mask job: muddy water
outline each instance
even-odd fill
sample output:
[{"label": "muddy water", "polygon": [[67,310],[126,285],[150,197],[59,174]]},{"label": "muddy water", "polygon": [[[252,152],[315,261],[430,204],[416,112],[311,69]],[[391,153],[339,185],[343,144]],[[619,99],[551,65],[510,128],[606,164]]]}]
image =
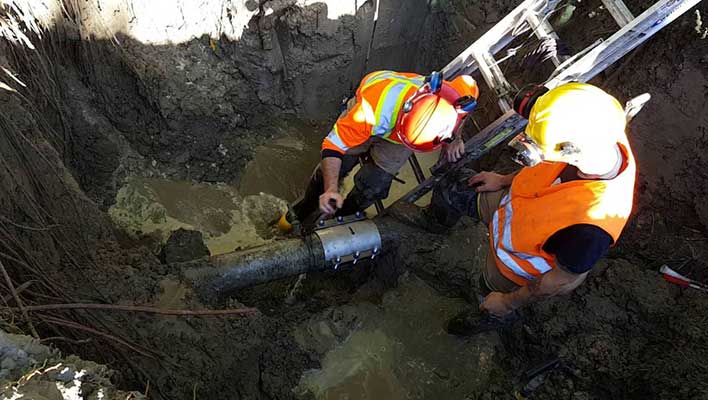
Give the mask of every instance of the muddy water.
[{"label": "muddy water", "polygon": [[323,355],[322,369],[308,371],[303,375],[296,391],[301,394],[312,393],[317,400],[352,399],[420,399],[425,398],[460,399],[471,393],[477,393],[488,382],[490,372],[495,366],[493,360],[495,349],[499,344],[497,335],[493,333],[482,335],[470,340],[461,340],[444,332],[445,321],[468,305],[461,300],[443,297],[415,276],[403,276],[398,287],[386,293],[380,305],[364,302],[338,307],[312,319],[298,328],[294,335],[303,347]]},{"label": "muddy water", "polygon": [[[246,167],[238,186],[202,184],[184,181],[175,181],[153,178],[130,178],[117,194],[115,205],[109,210],[109,214],[117,224],[136,237],[145,234],[154,236],[161,242],[167,239],[172,231],[180,228],[200,230],[204,235],[205,242],[213,255],[263,245],[275,235],[272,224],[286,208],[287,202],[292,202],[303,192],[312,171],[319,161],[320,145],[325,128],[291,120],[287,125],[277,127],[280,132],[275,139],[267,141],[255,151],[254,158]],[[406,163],[397,177],[406,183],[394,182],[388,199],[384,200],[384,205],[389,205],[417,184],[411,166]],[[437,153],[419,154],[418,158],[425,172],[439,158]],[[343,192],[347,193],[352,187],[356,168],[343,183]],[[370,215],[375,215],[375,209],[371,206]],[[426,203],[428,199],[424,198],[419,203]]]},{"label": "muddy water", "polygon": [[[269,193],[291,202],[298,198],[303,192],[313,170],[319,162],[322,138],[329,129],[328,125],[311,126],[295,121],[290,121],[287,128],[280,128],[280,136],[258,148],[253,159],[247,166],[238,187],[240,193],[247,194]],[[386,207],[418,184],[410,166],[407,162],[396,177],[405,183],[394,181],[391,188],[389,197],[383,202]],[[429,176],[429,169],[438,160],[439,152],[416,154],[425,174]],[[353,177],[357,171],[357,166],[343,182],[343,193],[347,193],[353,186]],[[423,198],[421,203],[427,203],[427,198]],[[373,207],[368,211],[375,212]]]},{"label": "muddy water", "polygon": [[326,125],[315,126],[296,121],[288,121],[287,126],[279,126],[275,128],[279,131],[274,139],[268,140],[255,150],[254,157],[247,165],[243,173],[238,186],[238,191],[245,195],[255,195],[261,193],[268,193],[291,202],[301,195],[314,168],[319,162],[322,137],[326,134]]},{"label": "muddy water", "polygon": [[165,241],[172,231],[181,228],[199,230],[204,234],[205,242],[212,254],[220,254],[265,244],[274,235],[269,226],[286,208],[286,202],[268,194],[241,196],[236,188],[226,185],[195,184],[191,182],[154,179],[132,178],[118,192],[115,205],[109,210],[109,214],[114,221],[128,232],[137,236],[144,234],[152,235],[161,241]]}]

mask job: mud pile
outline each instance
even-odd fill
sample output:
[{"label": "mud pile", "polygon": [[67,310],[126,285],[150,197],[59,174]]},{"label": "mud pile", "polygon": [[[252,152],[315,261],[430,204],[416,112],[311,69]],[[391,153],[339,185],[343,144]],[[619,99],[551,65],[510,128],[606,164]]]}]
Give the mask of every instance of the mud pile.
[{"label": "mud pile", "polygon": [[[201,230],[212,253],[273,241],[268,224],[295,195],[318,159],[316,144],[327,131],[342,99],[353,91],[364,72],[382,68],[424,72],[439,68],[508,12],[516,2],[424,1],[389,1],[381,3],[376,33],[369,52],[375,7],[374,2],[273,0],[269,1],[44,1],[2,11],[43,18],[41,35],[29,34],[30,46],[4,35],[0,60],[16,77],[1,80],[18,92],[1,89],[0,182],[0,257],[26,305],[79,302],[150,306],[159,309],[206,309],[179,280],[179,270],[159,261],[159,242],[177,228]],[[665,262],[699,278],[705,277],[706,187],[706,42],[691,11],[594,82],[624,100],[647,91],[654,99],[632,124],[630,137],[641,171],[635,216],[617,247],[574,295],[528,308],[525,323],[510,331],[464,341],[444,334],[445,319],[476,301],[476,266],[486,250],[486,229],[466,221],[446,235],[420,234],[410,238],[396,255],[371,266],[280,281],[242,291],[220,308],[258,307],[259,313],[246,317],[184,317],[99,310],[33,312],[33,327],[15,311],[2,310],[2,328],[11,332],[37,330],[67,352],[116,367],[121,388],[149,390],[152,398],[336,398],[345,394],[358,398],[510,398],[524,370],[549,357],[561,357],[563,367],[551,374],[536,396],[551,399],[652,398],[704,398],[707,392],[705,296],[668,286],[654,271]],[[582,42],[577,32],[592,33],[608,25],[598,0],[578,3],[572,22],[560,32],[572,46]],[[478,111],[482,122],[496,113],[496,106],[483,98]],[[145,235],[148,224],[173,223],[153,236]],[[635,14],[650,2],[628,2]],[[694,10],[706,20],[706,4]],[[484,166],[501,165],[493,157]]]}]

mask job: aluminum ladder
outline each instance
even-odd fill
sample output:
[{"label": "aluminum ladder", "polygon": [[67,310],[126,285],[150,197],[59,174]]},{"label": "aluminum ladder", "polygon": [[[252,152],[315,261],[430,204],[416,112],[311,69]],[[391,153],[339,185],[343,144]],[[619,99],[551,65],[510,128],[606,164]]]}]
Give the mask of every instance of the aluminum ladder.
[{"label": "aluminum ladder", "polygon": [[[427,193],[450,172],[456,170],[481,157],[497,145],[507,141],[526,126],[527,120],[513,111],[512,107],[515,90],[502,73],[495,55],[505,48],[516,38],[530,31],[540,39],[559,38],[548,20],[558,8],[560,0],[525,0],[511,12],[442,69],[443,76],[448,80],[462,74],[470,74],[478,70],[488,86],[495,94],[502,115],[465,143],[465,152],[461,160],[451,164],[443,160],[431,168],[432,176],[425,180],[421,170],[414,156],[410,160],[419,184],[398,200],[413,203]],[[700,0],[659,0],[636,18],[621,0],[602,0],[605,7],[619,26],[619,30],[605,40],[598,40],[575,55],[565,60],[553,58],[556,69],[543,85],[551,89],[568,82],[587,82],[700,2]]]}]

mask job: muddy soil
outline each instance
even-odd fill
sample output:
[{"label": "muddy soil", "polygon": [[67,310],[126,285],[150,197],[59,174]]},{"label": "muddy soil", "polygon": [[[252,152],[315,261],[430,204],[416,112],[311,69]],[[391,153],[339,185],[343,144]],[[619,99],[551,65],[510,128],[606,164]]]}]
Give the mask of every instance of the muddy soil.
[{"label": "muddy soil", "polygon": [[[708,278],[705,260],[708,221],[706,159],[708,44],[696,16],[708,20],[708,7],[704,2],[594,81],[623,100],[647,91],[654,97],[629,130],[640,171],[635,212],[621,242],[573,295],[527,308],[524,322],[512,330],[468,340],[448,337],[442,329],[447,318],[465,307],[476,307],[476,278],[486,250],[486,228],[466,220],[446,235],[419,234],[410,238],[395,256],[358,269],[296,277],[242,291],[220,307],[259,307],[259,314],[242,318],[190,318],[91,311],[39,314],[35,322],[42,335],[92,341],[80,346],[57,340],[63,350],[116,367],[121,388],[146,390],[151,398],[269,399],[308,398],[512,398],[523,371],[550,357],[560,357],[562,363],[535,395],[544,399],[664,398],[708,399],[706,296],[668,285],[655,272],[664,262],[698,279]],[[38,280],[43,284],[24,293],[26,303],[87,302],[146,305],[164,309],[205,309],[178,280],[178,270],[159,261],[159,242],[179,227],[200,229],[212,254],[275,240],[267,225],[286,201],[295,198],[317,160],[317,143],[327,131],[341,99],[349,94],[362,74],[374,9],[371,2],[306,2],[292,1],[186,3],[158,18],[146,9],[151,2],[105,2],[99,7],[77,10],[87,25],[78,27],[67,20],[48,29],[35,52],[4,40],[2,62],[24,80],[23,98],[1,89],[2,121],[2,259],[17,284]],[[513,7],[515,2],[429,1],[384,1],[367,70],[386,68],[424,72],[441,67]],[[577,2],[573,22],[560,32],[574,48],[612,24],[597,1]],[[58,330],[56,317],[74,320],[127,342],[78,330]],[[495,116],[495,104],[484,97],[478,110],[481,124]],[[486,168],[508,168],[502,151],[480,163]],[[87,17],[96,13],[117,24],[102,25]],[[647,6],[647,1],[629,1],[634,13]]]}]

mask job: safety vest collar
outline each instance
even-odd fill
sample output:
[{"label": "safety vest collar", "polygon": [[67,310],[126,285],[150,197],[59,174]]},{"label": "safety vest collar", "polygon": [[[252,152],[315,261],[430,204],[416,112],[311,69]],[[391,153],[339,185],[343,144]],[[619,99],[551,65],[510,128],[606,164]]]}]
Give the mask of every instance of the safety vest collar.
[{"label": "safety vest collar", "polygon": [[627,175],[635,175],[635,169],[633,156],[627,145],[619,141],[617,144],[620,150],[623,160],[619,171],[617,175],[610,179],[604,179],[600,181],[581,179],[574,180],[556,185],[552,185],[555,181],[569,164],[562,162],[543,162],[536,166],[524,168],[524,173],[528,179],[515,179],[513,183],[515,195],[529,198],[538,197],[575,186],[584,186],[592,182],[605,182],[611,184],[620,180],[626,180]]}]

